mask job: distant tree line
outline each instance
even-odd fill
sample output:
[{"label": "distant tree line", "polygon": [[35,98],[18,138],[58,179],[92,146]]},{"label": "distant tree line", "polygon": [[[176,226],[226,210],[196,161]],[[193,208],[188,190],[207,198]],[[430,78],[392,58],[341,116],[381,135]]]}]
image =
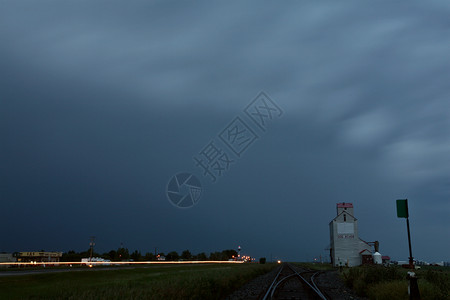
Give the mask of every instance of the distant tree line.
[{"label": "distant tree line", "polygon": [[[99,257],[113,261],[154,261],[158,260],[158,257],[165,257],[166,261],[192,260],[199,261],[213,260],[216,261],[224,261],[238,257],[237,251],[230,249],[219,252],[212,252],[208,255],[203,252],[196,254],[192,254],[189,250],[185,250],[180,253],[173,251],[169,252],[166,254],[162,252],[156,254],[151,252],[147,252],[144,254],[137,250],[131,253],[127,248],[117,248],[119,249],[110,251],[102,254],[94,252],[92,256],[95,257]],[[66,261],[64,262],[75,261],[81,261],[82,258],[90,258],[90,249],[85,251],[77,252],[71,250],[62,254],[60,261]]]}]

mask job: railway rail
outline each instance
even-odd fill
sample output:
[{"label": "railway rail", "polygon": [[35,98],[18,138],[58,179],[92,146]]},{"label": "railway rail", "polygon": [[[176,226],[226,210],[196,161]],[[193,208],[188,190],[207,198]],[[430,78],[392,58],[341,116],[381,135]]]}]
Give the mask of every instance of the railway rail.
[{"label": "railway rail", "polygon": [[275,299],[301,299],[314,300],[318,299],[323,300],[327,300],[327,299],[317,286],[314,280],[315,276],[320,272],[314,271],[298,271],[298,269],[290,264],[284,263],[278,272],[262,299],[264,300]]}]

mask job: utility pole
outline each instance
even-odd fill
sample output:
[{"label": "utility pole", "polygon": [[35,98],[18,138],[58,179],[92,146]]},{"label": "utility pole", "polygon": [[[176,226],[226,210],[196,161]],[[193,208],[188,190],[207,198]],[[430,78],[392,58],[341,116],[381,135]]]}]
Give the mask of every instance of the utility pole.
[{"label": "utility pole", "polygon": [[95,243],[95,236],[91,236],[90,239],[90,257],[89,261],[92,262],[93,252],[94,247]]}]

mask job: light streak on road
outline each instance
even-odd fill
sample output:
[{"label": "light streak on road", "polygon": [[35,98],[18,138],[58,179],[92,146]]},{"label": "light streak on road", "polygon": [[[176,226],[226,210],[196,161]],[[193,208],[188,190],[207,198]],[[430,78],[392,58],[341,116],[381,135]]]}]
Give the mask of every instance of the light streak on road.
[{"label": "light streak on road", "polygon": [[243,263],[243,261],[136,261],[138,262],[130,261],[120,261],[118,262],[102,261],[82,262],[76,261],[78,262],[6,262],[0,263],[0,265],[19,266],[41,266],[78,265],[105,265],[109,266],[120,265],[140,265],[163,264],[237,264]]}]

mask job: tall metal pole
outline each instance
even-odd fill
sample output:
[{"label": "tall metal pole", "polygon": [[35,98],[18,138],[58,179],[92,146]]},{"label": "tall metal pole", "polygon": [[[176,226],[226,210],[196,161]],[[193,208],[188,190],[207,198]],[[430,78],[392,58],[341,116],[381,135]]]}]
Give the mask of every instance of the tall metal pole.
[{"label": "tall metal pole", "polygon": [[412,270],[414,268],[412,252],[411,241],[410,233],[409,218],[409,213],[408,202],[407,198],[405,202],[406,210],[406,214],[407,232],[408,236],[409,254],[409,266]]},{"label": "tall metal pole", "polygon": [[[420,300],[421,298],[419,289],[417,281],[418,278],[416,276],[414,272],[408,272],[407,278],[409,281],[409,288],[408,286],[409,298],[411,300]],[[411,241],[410,237],[409,218],[409,214],[406,219],[407,223],[408,240],[409,246],[409,267],[410,269],[414,269],[414,263],[412,253]]]},{"label": "tall metal pole", "polygon": [[409,249],[409,265],[412,270],[414,267],[412,252],[411,242],[410,233],[409,218],[406,218],[407,226],[408,239]]},{"label": "tall metal pole", "polygon": [[90,239],[90,257],[89,261],[92,262],[93,250],[95,244],[94,240],[95,242],[95,236],[91,236]]},{"label": "tall metal pole", "polygon": [[[397,205],[397,217],[402,218],[406,218],[407,230],[408,237],[409,253],[409,268],[414,270],[414,262],[412,254],[411,240],[410,233],[409,219],[408,204],[408,199],[399,199],[396,201]],[[409,284],[408,291],[410,300],[419,300],[421,299],[418,285],[416,276],[414,272],[408,272],[407,278],[409,279]]]}]

